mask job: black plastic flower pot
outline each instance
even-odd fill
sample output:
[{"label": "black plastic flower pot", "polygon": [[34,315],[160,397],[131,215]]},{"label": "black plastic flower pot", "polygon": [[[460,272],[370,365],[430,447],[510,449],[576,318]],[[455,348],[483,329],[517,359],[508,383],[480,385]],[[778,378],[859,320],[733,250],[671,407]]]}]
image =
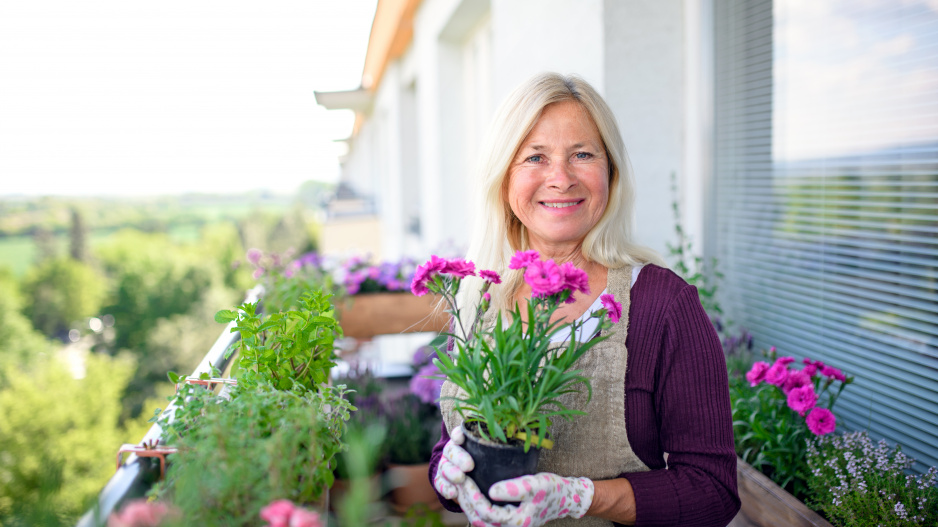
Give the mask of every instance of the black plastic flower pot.
[{"label": "black plastic flower pot", "polygon": [[[535,474],[539,457],[540,449],[533,446],[529,448],[528,452],[524,452],[524,442],[519,440],[512,440],[512,444],[503,444],[482,439],[477,430],[479,425],[475,422],[464,424],[466,440],[463,446],[473,459],[475,465],[473,470],[467,473],[478,486],[481,492],[487,497],[490,487],[497,482],[521,476]],[[492,501],[496,505],[517,504],[513,502]]]}]

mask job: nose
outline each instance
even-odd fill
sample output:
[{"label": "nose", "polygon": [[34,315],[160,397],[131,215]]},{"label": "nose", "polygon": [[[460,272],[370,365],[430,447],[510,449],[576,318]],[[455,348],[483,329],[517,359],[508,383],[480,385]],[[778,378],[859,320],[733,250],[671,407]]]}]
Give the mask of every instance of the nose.
[{"label": "nose", "polygon": [[549,166],[545,184],[550,188],[565,192],[576,186],[578,180],[571,164],[567,161],[553,163]]}]

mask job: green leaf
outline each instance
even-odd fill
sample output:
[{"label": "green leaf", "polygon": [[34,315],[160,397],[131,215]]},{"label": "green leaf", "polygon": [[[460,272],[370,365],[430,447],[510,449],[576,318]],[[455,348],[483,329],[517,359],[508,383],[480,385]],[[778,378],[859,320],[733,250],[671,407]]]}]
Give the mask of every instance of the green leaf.
[{"label": "green leaf", "polygon": [[237,319],[238,315],[235,311],[229,310],[221,310],[216,313],[214,318],[216,322],[221,323],[228,323]]},{"label": "green leaf", "polygon": [[171,383],[175,384],[179,384],[180,380],[185,378],[184,376],[182,377],[176,373],[172,371],[167,371],[167,375]]}]

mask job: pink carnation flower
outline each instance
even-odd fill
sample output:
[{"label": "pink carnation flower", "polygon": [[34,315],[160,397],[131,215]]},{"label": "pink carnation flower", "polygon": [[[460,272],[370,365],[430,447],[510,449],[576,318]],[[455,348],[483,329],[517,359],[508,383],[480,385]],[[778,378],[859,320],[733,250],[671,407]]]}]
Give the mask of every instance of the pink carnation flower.
[{"label": "pink carnation flower", "polygon": [[799,371],[795,370],[790,372],[782,388],[784,393],[789,393],[793,390],[805,386],[811,385],[811,377],[803,371]]},{"label": "pink carnation flower", "polygon": [[600,299],[603,306],[607,310],[607,314],[613,323],[617,323],[620,319],[622,315],[622,307],[621,303],[617,302],[612,294],[605,294],[600,296]]},{"label": "pink carnation flower", "polygon": [[490,302],[491,300],[491,296],[489,292],[485,292],[483,295],[483,301]]},{"label": "pink carnation flower", "polygon": [[788,406],[793,410],[797,412],[802,416],[808,411],[815,407],[818,397],[814,390],[813,386],[809,384],[805,386],[799,387],[792,390],[788,393],[787,402]]},{"label": "pink carnation flower", "polygon": [[302,508],[296,508],[290,517],[289,523],[289,527],[321,527],[322,525],[319,514],[315,512]]},{"label": "pink carnation flower", "polygon": [[528,264],[524,277],[525,282],[532,288],[532,296],[537,297],[541,297],[553,295],[563,290],[564,284],[564,276],[560,267],[552,260],[542,261],[536,260]]},{"label": "pink carnation flower", "polygon": [[263,254],[261,250],[256,248],[252,248],[247,251],[246,256],[247,260],[252,264],[257,265],[261,258],[262,258]]},{"label": "pink carnation flower", "polygon": [[493,284],[501,284],[502,280],[500,276],[497,272],[490,270],[481,270],[478,275],[485,280]]},{"label": "pink carnation flower", "polygon": [[260,267],[256,269],[255,270],[252,275],[255,280],[261,278],[265,273],[265,272],[264,268]]},{"label": "pink carnation flower", "polygon": [[447,265],[448,261],[433,254],[430,259],[424,264],[418,267],[415,272],[411,285],[411,291],[416,296],[423,296],[429,292],[427,285],[433,279],[435,274],[441,272]]},{"label": "pink carnation flower", "polygon": [[749,381],[751,386],[754,387],[763,381],[770,366],[767,362],[760,361],[753,364],[752,368],[750,370],[746,375],[746,379]]},{"label": "pink carnation flower", "polygon": [[780,387],[784,385],[789,373],[786,364],[782,364],[776,361],[767,371],[765,377],[765,381],[770,384]]},{"label": "pink carnation flower", "polygon": [[817,366],[812,363],[811,364],[807,364],[802,371],[803,372],[810,377],[814,375],[817,371]]},{"label": "pink carnation flower", "polygon": [[833,432],[836,428],[836,419],[833,413],[828,409],[821,407],[815,407],[808,415],[806,419],[807,426],[811,432],[818,436],[827,434]]},{"label": "pink carnation flower", "polygon": [[107,527],[157,527],[167,515],[174,513],[166,504],[158,502],[149,502],[145,499],[138,499],[130,502],[121,509],[119,513],[115,512],[108,519]]},{"label": "pink carnation flower", "polygon": [[289,527],[290,518],[294,511],[295,507],[291,501],[283,499],[274,501],[265,507],[260,512],[261,519],[267,522],[270,527]]},{"label": "pink carnation flower", "polygon": [[829,378],[838,380],[842,382],[847,381],[845,376],[840,369],[825,365],[821,369],[821,374]]},{"label": "pink carnation flower", "polygon": [[528,251],[518,251],[511,259],[509,265],[509,269],[517,270],[527,268],[532,263],[539,260],[539,253],[533,249]]},{"label": "pink carnation flower", "polygon": [[573,292],[580,292],[584,294],[589,294],[589,278],[586,272],[578,268],[571,262],[566,262],[560,266],[564,276],[564,288],[569,289]]},{"label": "pink carnation flower", "polygon": [[775,364],[782,364],[787,365],[792,363],[795,362],[795,358],[788,356],[784,356],[786,357],[780,357],[776,360]]},{"label": "pink carnation flower", "polygon": [[450,260],[446,260],[443,269],[439,272],[446,274],[448,274],[460,279],[469,276],[475,276],[475,265],[473,262],[462,259],[454,259]]}]

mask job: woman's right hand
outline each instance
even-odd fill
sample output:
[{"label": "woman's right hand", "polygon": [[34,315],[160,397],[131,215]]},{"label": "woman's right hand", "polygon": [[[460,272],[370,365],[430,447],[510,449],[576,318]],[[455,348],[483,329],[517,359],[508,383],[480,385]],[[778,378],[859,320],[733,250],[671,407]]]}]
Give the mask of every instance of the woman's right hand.
[{"label": "woman's right hand", "polygon": [[433,486],[443,497],[457,501],[473,527],[488,527],[497,521],[501,514],[500,507],[493,507],[487,497],[482,494],[476,484],[466,473],[474,469],[474,460],[462,446],[465,440],[464,433],[461,426],[452,430],[450,439],[444,447],[443,453],[435,475],[433,479]]}]

